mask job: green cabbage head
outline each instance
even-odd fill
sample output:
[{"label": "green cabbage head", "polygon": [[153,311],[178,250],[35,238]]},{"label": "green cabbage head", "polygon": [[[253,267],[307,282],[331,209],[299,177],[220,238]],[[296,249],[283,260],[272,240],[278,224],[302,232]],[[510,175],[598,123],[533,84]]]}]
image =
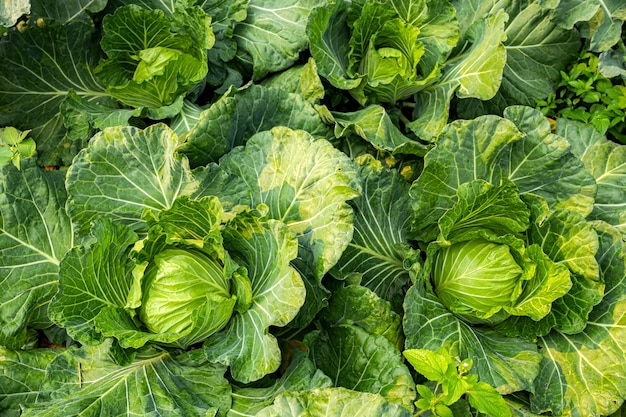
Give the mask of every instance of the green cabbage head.
[{"label": "green cabbage head", "polygon": [[509,315],[503,308],[512,306],[520,294],[523,270],[516,261],[507,245],[487,241],[480,238],[453,244],[438,251],[433,270],[433,280],[434,290],[443,304],[454,313],[471,322],[487,322],[493,324],[506,319]]},{"label": "green cabbage head", "polygon": [[237,297],[231,293],[231,281],[224,271],[224,267],[201,252],[193,249],[169,248],[157,253],[147,269],[142,282],[142,303],[139,310],[139,317],[148,330],[154,333],[176,333],[185,335],[178,343],[184,345],[190,345],[203,340],[224,327],[232,315]]}]

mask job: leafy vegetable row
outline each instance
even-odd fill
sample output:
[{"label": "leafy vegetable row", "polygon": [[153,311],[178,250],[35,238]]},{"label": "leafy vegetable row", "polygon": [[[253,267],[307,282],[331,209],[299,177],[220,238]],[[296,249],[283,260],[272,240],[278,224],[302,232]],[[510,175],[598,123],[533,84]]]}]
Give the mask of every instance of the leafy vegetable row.
[{"label": "leafy vegetable row", "polygon": [[[425,1],[117,0],[56,2],[15,0],[0,6],[0,99],[0,349],[0,412],[7,416],[142,415],[195,416],[399,416],[422,415],[445,416],[620,415],[626,394],[626,146],[620,143],[624,71],[622,22],[626,11],[619,1]],[[587,86],[580,83],[576,57],[597,57]],[[571,89],[583,90],[582,102],[604,102],[603,115],[578,108]]]}]

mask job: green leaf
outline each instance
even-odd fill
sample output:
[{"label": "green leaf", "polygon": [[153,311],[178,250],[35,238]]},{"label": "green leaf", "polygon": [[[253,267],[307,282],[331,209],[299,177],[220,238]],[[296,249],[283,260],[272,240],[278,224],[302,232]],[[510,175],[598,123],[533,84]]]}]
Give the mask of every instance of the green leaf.
[{"label": "green leaf", "polygon": [[592,222],[600,240],[600,248],[596,256],[606,283],[605,295],[601,302],[590,313],[587,326],[581,333],[569,335],[556,331],[538,340],[545,358],[535,384],[537,395],[532,398],[533,410],[552,410],[557,414],[569,409],[573,416],[600,415],[609,415],[618,409],[626,394],[626,366],[624,344],[626,318],[624,314],[626,275],[626,253],[621,235],[615,228],[601,221]]},{"label": "green leaf", "polygon": [[[593,128],[582,123],[560,118],[557,122],[557,133],[568,139],[572,146],[572,152],[583,162],[586,171],[594,177],[597,184],[597,191],[593,208],[590,218],[604,221],[619,228],[623,221],[622,217],[626,214],[626,148],[608,140]],[[621,230],[626,235],[626,229],[622,226]]]},{"label": "green leaf", "polygon": [[592,211],[597,188],[595,179],[585,169],[579,158],[571,149],[570,143],[563,137],[551,133],[551,128],[548,121],[540,112],[529,107],[521,106],[511,106],[505,110],[504,117],[514,122],[516,126],[523,135],[523,139],[510,147],[501,155],[500,164],[504,170],[503,175],[507,177],[517,185],[521,194],[531,193],[539,195],[544,198],[552,209],[566,209],[577,212],[585,216]]},{"label": "green leaf", "polygon": [[[325,297],[324,290],[320,283],[323,276],[338,260],[352,238],[353,230],[353,211],[346,201],[359,195],[360,189],[355,164],[323,138],[316,140],[305,131],[297,131],[284,127],[277,127],[269,131],[261,132],[250,138],[245,147],[235,148],[220,160],[220,166],[235,183],[246,184],[246,190],[224,188],[211,190],[224,205],[246,205],[254,208],[262,204],[269,209],[268,217],[283,221],[298,238],[300,248],[294,264],[308,284],[307,297]],[[306,321],[310,321],[318,311],[309,311]],[[222,185],[228,185],[230,180],[223,180]]]},{"label": "green leaf", "polygon": [[324,3],[320,0],[290,0],[286,2],[282,0],[252,0],[248,2],[247,13],[247,18],[235,26],[234,37],[237,42],[239,60],[252,69],[252,79],[257,80],[272,72],[276,72],[288,68],[296,62],[300,54],[308,45],[308,40],[305,33],[307,19],[313,8]]},{"label": "green leaf", "polygon": [[443,68],[441,78],[427,88],[419,92],[416,96],[416,105],[412,121],[408,126],[419,137],[425,140],[432,140],[438,136],[448,121],[450,105],[450,101],[455,93],[460,98],[474,97],[483,100],[492,98],[500,87],[502,74],[506,60],[506,51],[502,43],[506,37],[504,27],[507,16],[502,10],[474,24],[467,32],[468,38],[471,45],[468,49],[450,59]]},{"label": "green leaf", "polygon": [[244,89],[232,91],[226,94],[200,114],[198,123],[185,135],[185,141],[180,148],[180,152],[188,156],[191,164],[195,167],[216,161],[235,147],[245,144],[248,139],[256,133],[280,126],[307,131],[317,138],[331,138],[331,129],[325,126],[315,108],[301,96],[278,88],[270,88],[258,85],[252,85]]},{"label": "green leaf", "polygon": [[[502,84],[495,97],[487,102],[472,99],[461,101],[463,117],[488,113],[501,114],[505,107],[516,104],[520,105],[535,106],[536,100],[545,98],[555,89],[555,85],[560,81],[560,73],[571,60],[573,54],[577,53],[580,43],[580,37],[576,30],[567,30],[557,26],[554,20],[554,12],[533,1],[494,1],[481,3],[487,6],[495,3],[489,11],[493,13],[494,8],[505,10],[509,17],[505,33],[506,64],[502,76]],[[478,12],[472,19],[479,19],[483,17]]]},{"label": "green leaf", "polygon": [[424,168],[419,178],[411,185],[410,194],[414,200],[415,218],[420,220],[416,226],[424,231],[423,241],[433,240],[438,232],[435,228],[435,223],[457,200],[456,194],[460,184],[477,179],[489,180],[498,175],[499,169],[498,165],[499,155],[513,143],[521,139],[522,135],[511,121],[493,116],[484,116],[470,121],[456,121],[448,125],[438,139],[437,144],[424,158]]},{"label": "green leaf", "polygon": [[90,14],[96,13],[102,10],[107,5],[107,0],[70,0],[62,2],[50,2],[43,0],[31,0],[31,10],[32,14],[38,17],[48,17],[61,23],[65,24],[72,21],[90,21]]},{"label": "green leaf", "polygon": [[[36,402],[23,411],[23,416],[56,416],[60,415],[75,416],[117,415],[121,412],[130,415],[156,415],[162,413],[173,416],[198,416],[214,415],[220,410],[230,409],[231,388],[224,376],[225,368],[218,365],[198,361],[189,354],[178,355],[165,351],[147,350],[137,353],[129,364],[121,365],[112,362],[109,356],[112,351],[110,342],[92,347],[64,349],[48,363],[45,369],[47,377]],[[37,364],[35,355],[23,358],[24,365]],[[17,380],[26,378],[30,371],[14,375]]]},{"label": "green leaf", "polygon": [[37,167],[33,159],[23,159],[20,171],[12,165],[5,165],[0,168],[0,281],[3,289],[0,293],[0,344],[14,348],[21,348],[27,337],[27,328],[44,329],[52,324],[47,313],[50,300],[57,290],[59,265],[63,257],[74,244],[72,224],[64,209],[67,196],[63,186],[64,176],[60,171],[46,172]]},{"label": "green leaf", "polygon": [[365,157],[360,162],[359,172],[362,183],[362,195],[352,200],[350,204],[354,211],[354,235],[335,267],[330,272],[341,280],[357,273],[361,278],[361,284],[369,288],[382,298],[392,303],[392,307],[399,312],[404,297],[402,288],[410,281],[410,275],[419,269],[419,251],[411,248],[408,236],[413,216],[410,207],[410,201],[407,196],[409,185],[397,172],[383,167],[377,160]]},{"label": "green leaf", "polygon": [[147,208],[159,211],[170,207],[178,196],[190,194],[197,185],[193,179],[186,158],[174,153],[178,140],[175,134],[165,125],[157,124],[142,130],[128,126],[108,128],[93,137],[88,147],[81,151],[68,171],[67,178],[67,187],[69,195],[68,210],[73,220],[81,225],[80,233],[85,233],[91,221],[101,217],[108,217],[129,225],[136,231],[145,232],[147,228],[141,217],[142,211]]},{"label": "green leaf", "polygon": [[410,417],[411,413],[402,407],[387,401],[381,396],[376,394],[357,392],[344,388],[322,388],[313,390],[285,393],[279,396],[273,405],[265,408],[255,415],[258,417],[294,417],[306,415],[312,417],[323,417],[351,415],[356,415],[364,417]]},{"label": "green leaf", "polygon": [[468,389],[467,394],[470,405],[479,412],[494,417],[509,417],[513,415],[501,394],[488,384],[481,381],[475,384]]},{"label": "green leaf", "polygon": [[127,306],[127,298],[132,286],[132,269],[134,265],[128,257],[129,249],[137,240],[137,235],[124,225],[113,225],[109,219],[102,219],[95,224],[91,234],[95,242],[87,246],[76,246],[69,251],[61,263],[59,274],[59,290],[51,302],[49,314],[52,320],[66,329],[71,337],[85,344],[96,344],[104,339],[96,328],[96,318],[104,308],[122,309]]},{"label": "green leaf", "polygon": [[358,87],[362,80],[361,78],[352,78],[353,74],[349,62],[350,41],[351,37],[350,30],[347,22],[348,16],[346,3],[342,1],[322,5],[312,10],[308,20],[306,31],[309,41],[310,52],[317,65],[319,73],[335,87],[346,90],[351,90]]},{"label": "green leaf", "polygon": [[127,105],[135,107],[145,107],[155,109],[170,105],[203,81],[207,73],[206,50],[210,48],[214,41],[210,26],[210,18],[199,8],[177,9],[173,15],[168,16],[161,10],[148,10],[132,4],[115,9],[115,14],[106,15],[103,20],[103,36],[101,45],[108,58],[100,62],[97,68],[97,73],[106,85],[109,93]]},{"label": "green leaf", "polygon": [[22,413],[22,405],[34,403],[40,396],[49,396],[50,392],[43,388],[47,379],[46,368],[63,351],[59,349],[11,350],[0,347],[0,384],[0,411],[6,417],[19,417]]},{"label": "green leaf", "polygon": [[330,327],[324,330],[312,341],[310,346],[311,356],[317,367],[330,377],[335,385],[361,392],[367,392],[380,395],[390,402],[401,406],[412,412],[415,398],[415,385],[408,369],[402,362],[402,357],[399,351],[384,336],[370,334],[358,327],[351,325],[339,325]]},{"label": "green leaf", "polygon": [[405,305],[406,312],[403,324],[406,336],[405,349],[426,349],[435,351],[444,345],[451,353],[463,358],[472,358],[474,363],[471,372],[477,374],[479,379],[495,387],[501,394],[530,389],[538,373],[541,356],[537,351],[536,345],[514,337],[507,337],[489,328],[469,325],[455,316],[441,304],[433,293],[426,291],[419,282],[408,290]]},{"label": "green leaf", "polygon": [[[414,369],[430,381],[441,382],[446,379],[446,372],[451,362],[451,357],[426,349],[408,349],[403,352],[404,356]],[[422,397],[426,397],[423,394]]]},{"label": "green leaf", "polygon": [[62,26],[52,21],[44,20],[39,23],[30,21],[22,31],[12,30],[0,45],[0,125],[11,125],[21,130],[32,129],[31,135],[37,144],[39,165],[69,165],[77,152],[86,142],[86,137],[77,142],[67,139],[59,106],[69,92],[73,91],[89,103],[111,102],[104,90],[104,85],[95,76],[93,70],[100,58],[99,48],[95,31],[91,26],[78,22]]},{"label": "green leaf", "polygon": [[317,72],[317,65],[313,59],[309,58],[306,64],[293,66],[262,81],[263,86],[271,88],[278,88],[299,95],[311,104],[315,104],[324,98],[325,92],[323,83]]},{"label": "green leaf", "polygon": [[549,124],[538,111],[525,106],[512,106],[505,111],[505,118],[488,115],[467,121],[457,120],[447,125],[437,141],[437,146],[426,155],[424,169],[418,180],[413,183],[410,193],[415,199],[416,218],[420,219],[418,226],[427,232],[425,240],[432,240],[435,236],[432,224],[456,201],[456,191],[462,183],[482,179],[496,185],[507,178],[518,187],[520,194],[537,194],[544,198],[552,209],[567,209],[586,215],[591,212],[596,188],[595,180],[585,169],[581,161],[569,151],[569,143],[563,137],[551,134]]},{"label": "green leaf", "polygon": [[622,1],[618,0],[560,0],[554,10],[555,22],[566,29],[570,29],[579,22],[588,22],[589,27],[590,47],[593,52],[602,52],[607,50],[617,43],[621,37],[622,27],[626,11],[626,7]]},{"label": "green leaf", "polygon": [[69,91],[66,97],[60,104],[60,110],[63,117],[63,122],[67,130],[67,138],[74,140],[79,140],[93,136],[94,132],[109,127],[128,125],[131,117],[141,116],[141,112],[137,109],[126,109],[120,108],[116,102],[98,104],[98,103],[89,102],[78,95],[73,91]]},{"label": "green leaf", "polygon": [[252,291],[252,303],[247,311],[234,313],[225,329],[209,337],[202,349],[211,362],[218,362],[231,366],[231,374],[235,380],[246,383],[257,380],[277,370],[281,362],[281,355],[276,338],[269,333],[269,326],[284,326],[294,318],[305,300],[305,287],[299,274],[289,263],[297,255],[298,245],[295,237],[282,222],[274,220],[262,221],[250,214],[242,213],[226,225],[223,231],[224,244],[233,260],[247,269]]},{"label": "green leaf", "polygon": [[385,108],[379,105],[371,105],[367,107],[353,112],[332,112],[335,124],[335,136],[338,138],[345,137],[351,134],[355,134],[373,145],[377,150],[387,152],[393,154],[413,154],[422,155],[426,152],[427,148],[419,142],[410,139],[403,134],[395,125],[391,119]]},{"label": "green leaf", "polygon": [[332,295],[328,307],[320,313],[320,318],[331,325],[346,324],[356,325],[371,334],[382,335],[398,348],[402,348],[404,341],[401,324],[401,316],[393,310],[390,303],[376,295],[373,291],[363,286],[355,284],[347,285],[342,284],[332,287]]},{"label": "green leaf", "polygon": [[316,368],[312,361],[307,357],[305,353],[296,347],[293,352],[292,362],[283,374],[268,387],[233,387],[233,403],[231,409],[227,415],[229,417],[248,415],[254,415],[262,409],[266,407],[271,406],[277,396],[286,392],[308,391],[320,388],[327,388],[332,386],[332,382],[323,372]]}]

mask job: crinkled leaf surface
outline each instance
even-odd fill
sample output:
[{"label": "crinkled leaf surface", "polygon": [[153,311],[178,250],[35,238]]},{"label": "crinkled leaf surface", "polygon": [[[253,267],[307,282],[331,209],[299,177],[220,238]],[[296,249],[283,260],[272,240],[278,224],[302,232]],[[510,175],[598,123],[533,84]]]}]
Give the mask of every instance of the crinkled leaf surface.
[{"label": "crinkled leaf surface", "polygon": [[479,380],[488,383],[503,394],[531,388],[534,380],[538,373],[541,357],[536,345],[517,338],[505,336],[489,328],[469,325],[458,318],[442,305],[435,295],[425,289],[418,283],[410,288],[405,299],[405,315],[403,325],[406,336],[405,349],[427,349],[435,351],[444,345],[460,357],[473,359],[472,373],[478,374]]},{"label": "crinkled leaf surface", "polygon": [[84,144],[85,137],[80,141],[71,141],[65,138],[65,129],[59,106],[71,90],[89,102],[106,102],[111,99],[104,93],[104,86],[95,76],[93,70],[100,57],[95,31],[91,26],[78,22],[62,26],[52,21],[44,20],[41,25],[30,22],[23,31],[10,31],[7,39],[0,43],[0,124],[13,126],[22,130],[32,129],[31,135],[37,143],[39,165],[69,165],[73,157]]},{"label": "crinkled leaf surface", "polygon": [[505,178],[515,183],[521,194],[537,194],[544,198],[552,209],[564,208],[586,215],[592,211],[596,185],[592,176],[586,172],[581,161],[569,151],[569,143],[564,138],[550,133],[549,124],[538,111],[522,106],[511,106],[505,112],[505,118],[482,116],[468,121],[458,120],[448,124],[437,141],[437,146],[425,156],[425,166],[420,178],[411,186],[411,194],[415,198],[418,227],[425,228],[438,219],[455,201],[454,193],[461,183],[481,179],[497,184]]},{"label": "crinkled leaf surface", "polygon": [[[525,1],[499,1],[493,6],[505,10],[509,16],[505,33],[506,64],[503,71],[502,84],[495,97],[487,102],[483,102],[473,99],[462,101],[463,115],[478,115],[479,110],[488,113],[501,114],[505,107],[515,104],[535,106],[536,100],[544,98],[554,91],[555,86],[560,80],[560,73],[579,48],[580,40],[576,30],[566,30],[558,26],[554,21],[554,12],[543,7],[537,1],[527,0]],[[476,7],[476,5],[469,6],[469,2],[461,2],[460,7]],[[479,14],[473,16],[474,20],[483,17]],[[481,4],[490,4],[482,0]]]},{"label": "crinkled leaf surface", "polygon": [[22,412],[21,405],[32,404],[40,397],[51,395],[42,389],[46,380],[46,367],[63,351],[59,349],[11,350],[0,346],[0,367],[2,371],[0,378],[0,412],[7,417],[19,417]]},{"label": "crinkled leaf surface", "polygon": [[250,0],[247,9],[247,18],[235,26],[233,38],[237,41],[238,49],[244,53],[238,53],[238,59],[252,69],[252,79],[260,79],[269,73],[285,69],[295,63],[299,56],[300,52],[308,46],[308,41],[305,31],[309,14],[313,8],[324,3],[320,0]]},{"label": "crinkled leaf surface", "polygon": [[[228,174],[216,183],[214,172],[209,179],[214,182],[206,191],[218,196],[225,206],[242,204],[254,207],[264,203],[269,210],[268,217],[283,221],[297,235],[300,247],[294,265],[300,272],[307,283],[307,296],[322,302],[314,304],[321,308],[326,294],[320,283],[321,278],[338,260],[352,238],[353,230],[353,211],[346,201],[359,195],[360,188],[355,165],[346,155],[337,150],[325,139],[315,140],[308,132],[294,130],[284,127],[277,127],[269,131],[261,132],[250,138],[245,147],[235,148],[220,160],[220,168]],[[228,184],[246,184],[245,189],[231,189]],[[306,309],[309,321],[318,312]]]},{"label": "crinkled leaf surface", "polygon": [[354,75],[350,67],[349,56],[351,35],[347,20],[348,20],[347,6],[345,2],[335,2],[335,4],[320,5],[312,11],[307,24],[306,33],[310,43],[309,49],[312,56],[316,61],[320,75],[327,79],[334,86],[341,89],[350,90],[358,87],[363,78],[350,78]]},{"label": "crinkled leaf surface", "polygon": [[234,314],[224,330],[209,337],[202,348],[211,362],[216,361],[230,366],[232,375],[235,380],[246,383],[257,380],[268,374],[277,370],[281,362],[281,354],[276,338],[269,333],[269,326],[284,326],[294,318],[305,300],[305,287],[299,273],[290,265],[290,261],[296,257],[298,249],[297,240],[284,223],[274,220],[262,222],[254,216],[243,213],[227,224],[223,232],[224,244],[233,260],[247,269],[252,291],[251,306],[245,311]]},{"label": "crinkled leaf surface", "polygon": [[134,4],[116,8],[115,13],[104,16],[103,23],[101,47],[108,57],[99,63],[96,71],[107,87],[108,92],[126,105],[154,109],[169,106],[204,80],[208,70],[205,51],[212,46],[214,39],[210,26],[210,19],[201,8],[188,8],[176,7],[173,15],[169,16],[160,9],[150,10]]},{"label": "crinkled leaf surface", "polygon": [[609,415],[617,410],[626,396],[626,354],[624,350],[626,299],[625,295],[626,275],[626,254],[622,237],[615,228],[600,221],[592,222],[600,239],[600,249],[596,257],[602,271],[606,284],[605,296],[591,313],[586,327],[581,333],[570,335],[555,331],[538,340],[544,358],[540,372],[535,383],[535,395],[532,400],[531,404],[535,410],[553,410],[556,414],[567,410],[573,416],[590,416]]},{"label": "crinkled leaf surface", "polygon": [[228,417],[245,416],[254,416],[262,409],[271,405],[276,397],[282,393],[286,392],[303,391],[308,391],[320,388],[327,388],[332,386],[332,381],[323,372],[319,370],[303,351],[295,347],[293,353],[292,362],[283,374],[270,386],[266,388],[244,387],[233,387],[233,404],[227,415]]},{"label": "crinkled leaf surface", "polygon": [[357,284],[342,284],[332,286],[332,296],[326,309],[321,312],[320,318],[331,325],[350,324],[360,327],[369,333],[375,335],[383,335],[393,345],[399,349],[403,347],[404,337],[402,331],[401,316],[393,310],[390,303],[381,298],[368,288]]},{"label": "crinkled leaf surface", "polygon": [[74,244],[73,228],[64,208],[67,196],[63,186],[64,176],[60,171],[47,172],[37,167],[34,160],[26,159],[21,162],[21,170],[17,170],[12,164],[5,164],[0,169],[0,284],[2,288],[0,295],[0,344],[20,349],[25,340],[27,328],[45,328],[51,325],[47,312],[49,302],[57,290],[59,265],[63,257]]},{"label": "crinkled leaf surface", "polygon": [[592,212],[590,218],[605,221],[620,229],[626,236],[626,229],[623,224],[623,218],[626,214],[626,148],[608,140],[591,126],[587,126],[581,123],[560,118],[557,123],[557,133],[568,139],[572,147],[572,152],[585,164],[585,170],[593,176],[597,184],[597,191]]},{"label": "crinkled leaf surface", "polygon": [[67,187],[70,198],[68,209],[73,221],[81,225],[81,232],[86,232],[90,222],[101,217],[108,217],[129,225],[135,230],[145,232],[146,228],[145,223],[141,218],[142,211],[147,208],[158,210],[169,208],[177,197],[191,192],[195,186],[186,158],[174,152],[179,140],[173,131],[165,125],[157,124],[143,130],[128,126],[109,128],[97,134],[90,142],[89,146],[81,151],[68,171],[67,178]]},{"label": "crinkled leaf surface", "polygon": [[38,17],[48,17],[62,23],[80,20],[86,21],[90,20],[87,13],[95,13],[100,11],[107,5],[107,0],[68,0],[60,2],[51,2],[44,0],[31,0],[31,13]]},{"label": "crinkled leaf surface", "polygon": [[60,107],[63,118],[63,122],[67,130],[67,138],[73,140],[81,140],[93,136],[94,132],[110,127],[128,125],[131,117],[142,115],[140,109],[135,109],[121,108],[114,102],[100,104],[87,101],[73,91],[69,91],[65,99],[61,102]]},{"label": "crinkled leaf surface", "polygon": [[411,247],[407,236],[411,227],[413,216],[408,195],[409,184],[396,172],[383,167],[380,163],[372,158],[364,158],[358,172],[362,181],[362,194],[349,203],[354,211],[354,233],[352,239],[331,272],[337,278],[344,279],[352,275],[360,275],[361,284],[371,289],[382,298],[391,302],[396,310],[400,311],[404,296],[402,289],[410,280],[410,271],[418,270],[419,251]]},{"label": "crinkled leaf surface", "polygon": [[594,178],[584,169],[584,165],[572,151],[569,143],[565,138],[551,133],[549,122],[538,111],[526,106],[511,106],[505,110],[504,117],[514,122],[519,131],[524,135],[522,140],[513,144],[501,155],[499,164],[503,169],[503,175],[516,184],[522,194],[530,193],[539,195],[544,198],[552,209],[566,209],[577,212],[585,216],[592,211],[597,187]]},{"label": "crinkled leaf surface", "polygon": [[345,388],[322,388],[313,390],[285,393],[278,397],[273,405],[265,408],[258,413],[256,417],[293,417],[305,415],[312,417],[339,417],[357,415],[364,417],[410,417],[411,413],[402,407],[387,401],[380,395],[353,391]]},{"label": "crinkled leaf surface", "polygon": [[109,218],[96,222],[91,234],[95,242],[87,246],[76,246],[70,250],[61,263],[59,289],[50,306],[50,317],[58,324],[64,327],[71,337],[83,343],[92,344],[101,342],[103,338],[96,328],[95,320],[104,308],[109,307],[123,309],[127,304],[127,299],[132,283],[131,271],[134,265],[128,258],[129,249],[137,240],[137,235],[124,225],[114,225]]},{"label": "crinkled leaf surface", "polygon": [[198,122],[185,137],[185,141],[180,148],[180,152],[187,155],[193,167],[216,161],[236,146],[244,145],[248,139],[256,133],[270,129],[276,126],[285,126],[293,129],[304,130],[318,138],[330,138],[332,134],[330,128],[325,125],[314,107],[301,96],[289,92],[284,89],[270,88],[258,85],[254,85],[225,95],[200,114]]},{"label": "crinkled leaf surface", "polygon": [[361,327],[347,324],[342,324],[322,330],[311,343],[310,348],[312,357],[317,367],[330,377],[335,386],[339,386],[361,392],[367,392],[381,395],[388,401],[412,411],[415,398],[415,387],[411,374],[403,362],[401,352],[383,336],[370,334]]},{"label": "crinkled leaf surface", "polygon": [[[33,368],[40,373],[43,367],[46,373],[46,380],[38,389],[39,396],[36,403],[32,404],[23,412],[22,416],[110,416],[131,415],[170,416],[200,416],[214,415],[220,410],[227,410],[230,406],[231,388],[224,376],[225,367],[195,360],[188,353],[178,357],[176,352],[148,350],[137,353],[129,364],[119,365],[110,360],[110,342],[91,347],[64,349],[52,357],[49,350],[42,355],[50,362],[44,364],[40,356],[10,352],[10,362],[4,359],[0,365],[16,367],[18,363],[24,368]],[[20,373],[14,373],[15,380],[29,380],[31,369],[25,369]]]},{"label": "crinkled leaf surface", "polygon": [[467,32],[471,45],[467,50],[456,56],[451,58],[443,68],[441,78],[416,95],[416,106],[413,115],[413,120],[408,126],[415,132],[417,136],[425,140],[432,140],[438,136],[448,121],[450,105],[454,93],[461,98],[478,98],[483,100],[490,99],[495,95],[501,84],[502,74],[506,60],[506,51],[502,43],[505,38],[505,23],[508,16],[502,10],[475,23]]},{"label": "crinkled leaf surface", "polygon": [[588,22],[589,27],[590,43],[591,50],[597,52],[602,52],[607,50],[617,43],[621,36],[623,23],[626,18],[626,5],[620,0],[560,0],[555,8],[554,19],[557,23],[567,29],[572,29],[576,23],[583,22]]},{"label": "crinkled leaf surface", "polygon": [[367,107],[353,112],[332,112],[335,124],[335,136],[339,138],[347,136],[351,134],[355,134],[368,142],[378,150],[394,154],[411,154],[422,155],[426,152],[427,148],[419,142],[410,139],[402,133],[394,123],[384,107],[379,105],[371,105]]}]

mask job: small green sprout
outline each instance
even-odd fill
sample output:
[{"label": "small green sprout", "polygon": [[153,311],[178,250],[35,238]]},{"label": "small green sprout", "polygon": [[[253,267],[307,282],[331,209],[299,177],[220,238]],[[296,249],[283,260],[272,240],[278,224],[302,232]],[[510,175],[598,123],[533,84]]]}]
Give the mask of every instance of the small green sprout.
[{"label": "small green sprout", "polygon": [[20,169],[20,162],[22,158],[31,157],[36,153],[36,145],[33,139],[27,137],[31,130],[21,131],[11,126],[0,129],[0,165],[11,161],[16,168]]}]

